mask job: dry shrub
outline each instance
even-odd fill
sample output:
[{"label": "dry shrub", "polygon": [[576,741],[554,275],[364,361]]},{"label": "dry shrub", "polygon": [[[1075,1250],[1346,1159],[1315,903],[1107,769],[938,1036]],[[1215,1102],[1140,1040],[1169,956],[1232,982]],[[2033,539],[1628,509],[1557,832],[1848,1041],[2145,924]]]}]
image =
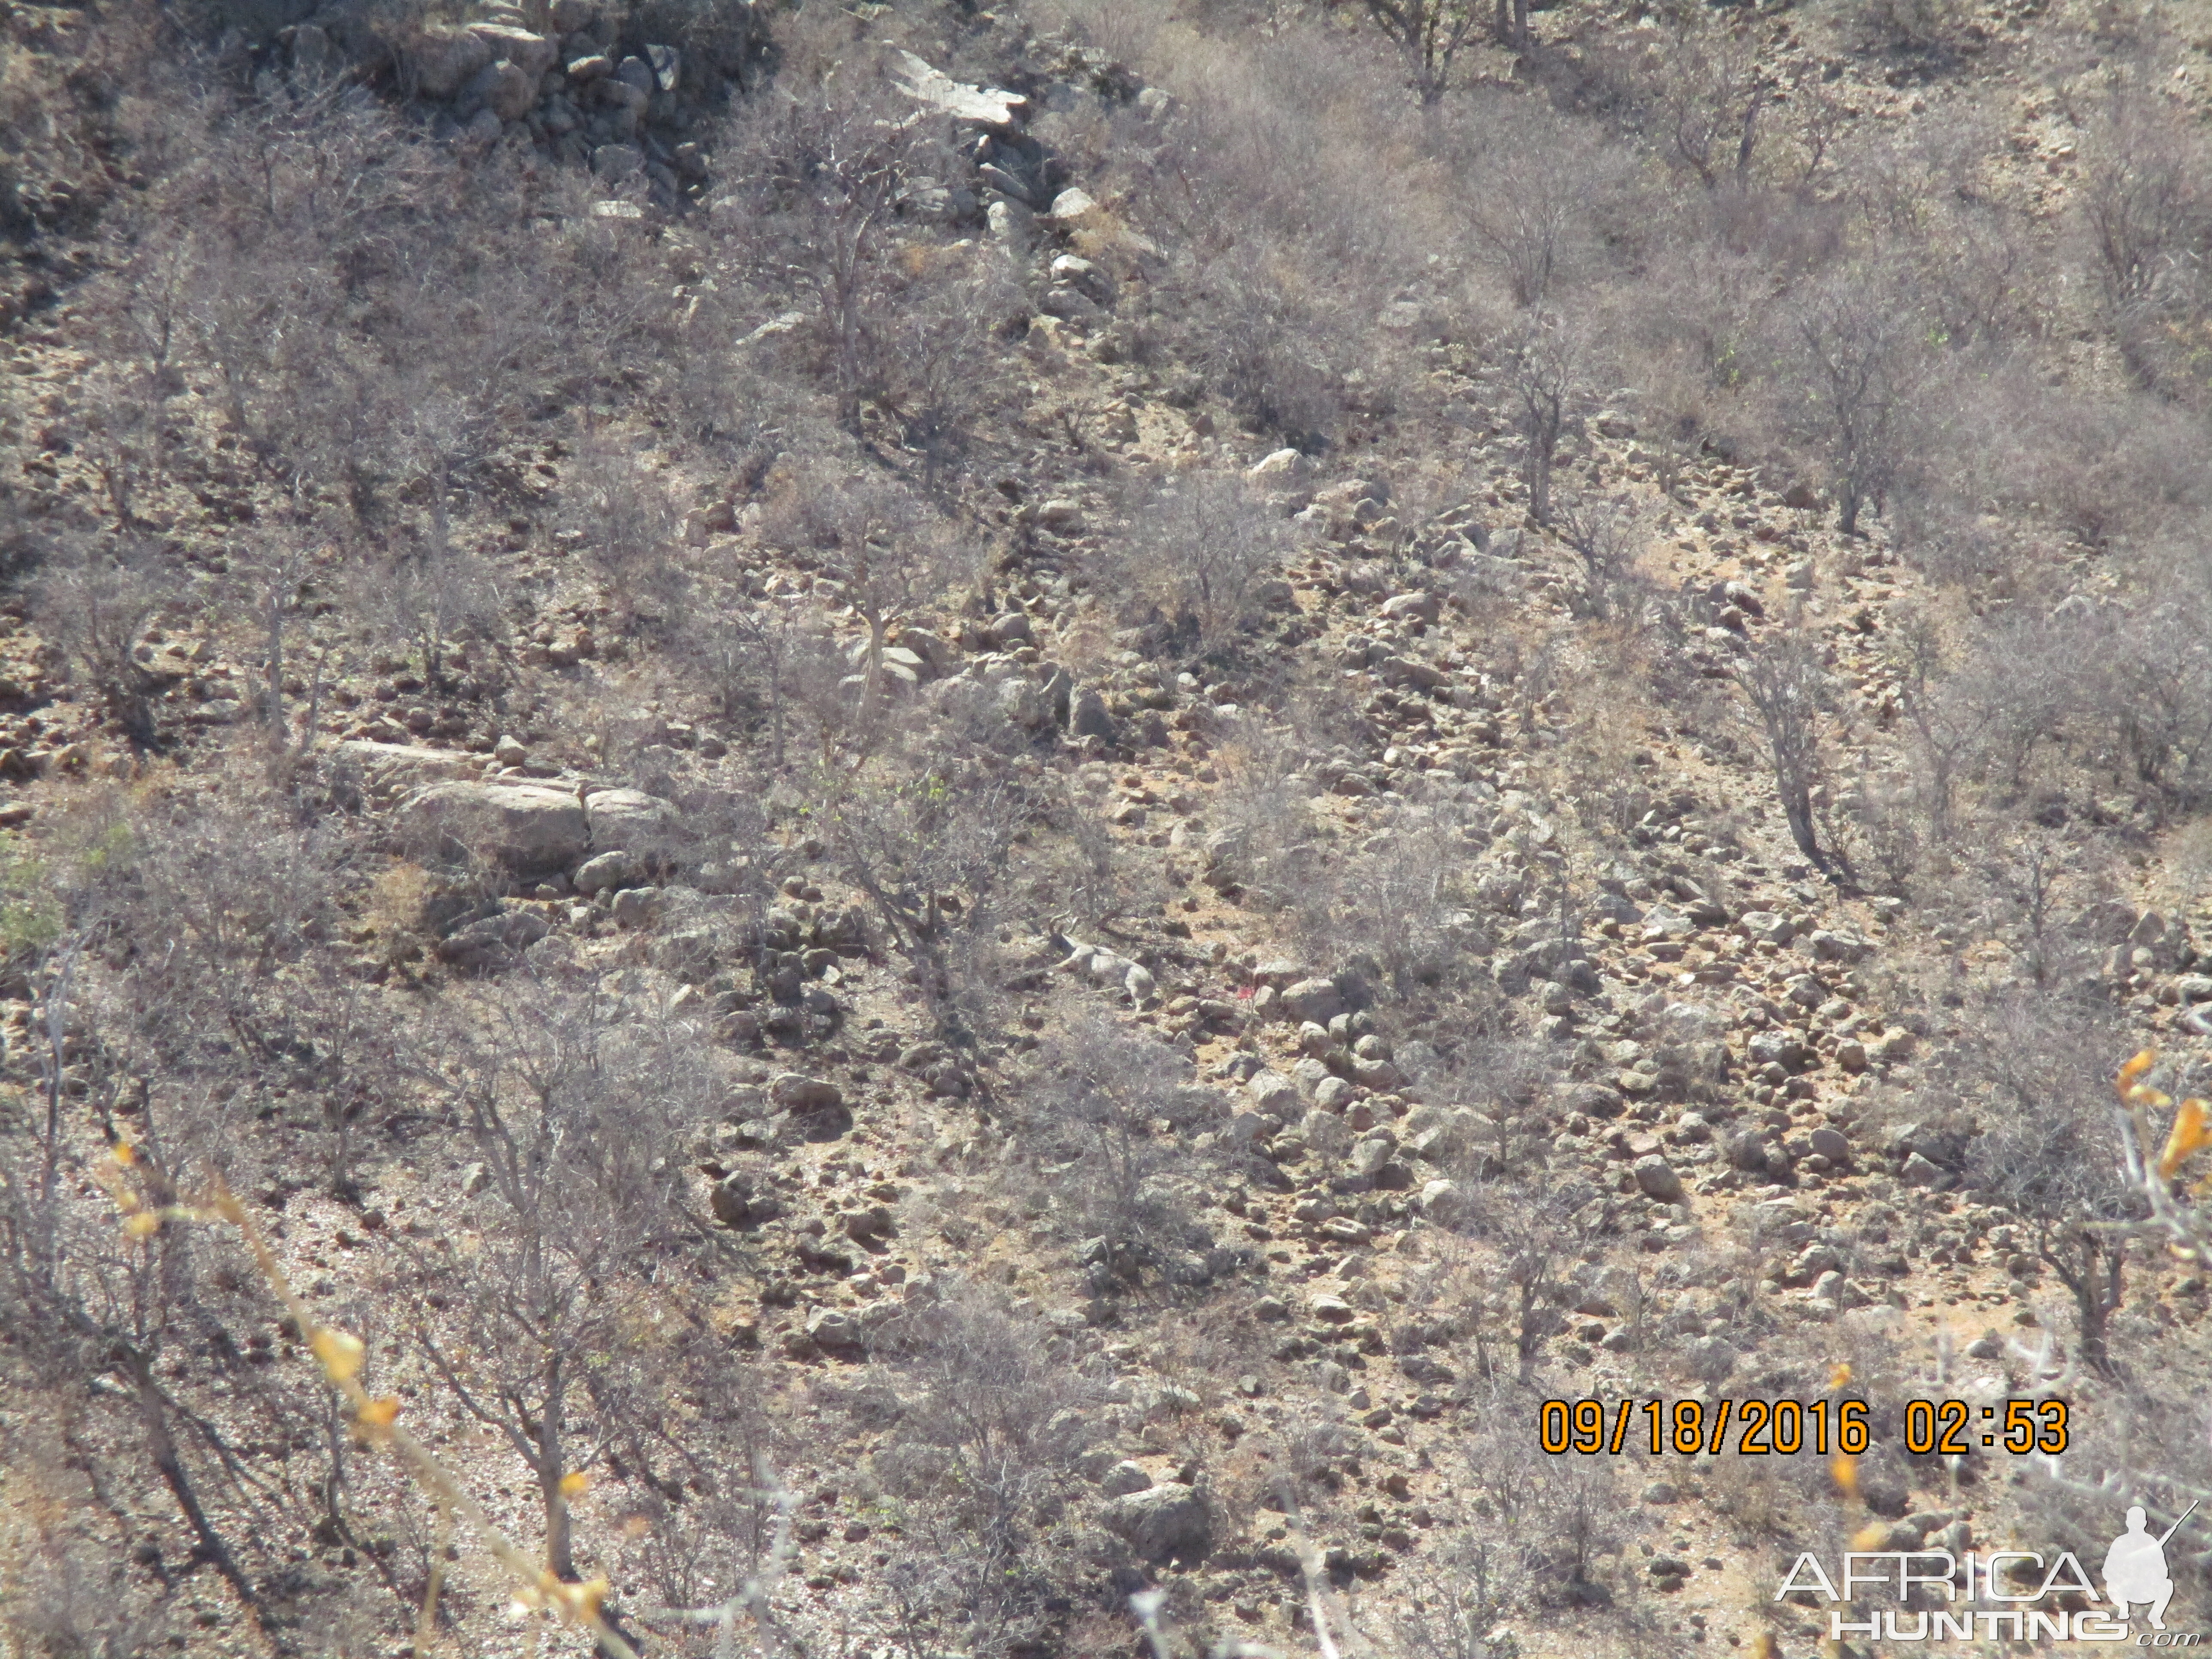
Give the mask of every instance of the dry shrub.
[{"label": "dry shrub", "polygon": [[1210,656],[1226,651],[1255,621],[1271,580],[1277,577],[1291,550],[1291,535],[1279,512],[1237,475],[1194,471],[1176,477],[1133,504],[1126,555],[1133,608],[1162,616],[1171,626],[1174,645],[1191,656]]}]

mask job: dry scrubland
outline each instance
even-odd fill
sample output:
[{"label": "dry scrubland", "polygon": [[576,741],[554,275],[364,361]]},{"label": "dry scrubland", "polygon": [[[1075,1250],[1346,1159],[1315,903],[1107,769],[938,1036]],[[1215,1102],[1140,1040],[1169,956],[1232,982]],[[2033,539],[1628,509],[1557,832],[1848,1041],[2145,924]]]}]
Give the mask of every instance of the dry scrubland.
[{"label": "dry scrubland", "polygon": [[[0,1631],[15,1656],[510,1654],[605,1651],[863,1655],[1809,1656],[1826,1613],[1770,1598],[1799,1550],[2063,1545],[2095,1567],[2130,1501],[2163,1526],[2212,1486],[2197,1146],[2212,980],[2212,14],[2201,5],[1850,0],[1768,7],[1031,0],[1014,5],[560,0],[469,12],[388,0],[7,6],[0,126]],[[1542,1456],[1538,1401],[1856,1397],[1879,1443],[1863,1460]],[[1907,1398],[2070,1401],[2063,1460],[1909,1455]],[[2206,1616],[2203,1531],[2182,1532],[2173,1626]],[[2145,1047],[2160,1055],[2124,1109],[2112,1080]]]}]

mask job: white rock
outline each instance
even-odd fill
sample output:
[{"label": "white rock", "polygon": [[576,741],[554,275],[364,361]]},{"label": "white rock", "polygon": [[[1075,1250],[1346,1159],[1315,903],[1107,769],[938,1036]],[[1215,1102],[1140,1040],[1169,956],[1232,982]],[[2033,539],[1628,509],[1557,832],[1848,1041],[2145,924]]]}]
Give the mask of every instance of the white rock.
[{"label": "white rock", "polygon": [[1044,216],[1050,222],[1061,225],[1072,224],[1097,211],[1098,205],[1090,195],[1080,188],[1072,186],[1060,191],[1054,198]]},{"label": "white rock", "polygon": [[1029,100],[1022,94],[957,82],[913,53],[901,49],[894,53],[898,64],[894,72],[902,89],[920,102],[960,120],[1000,130],[1010,127],[1027,111]]},{"label": "white rock", "polygon": [[1311,464],[1308,457],[1295,448],[1285,447],[1273,452],[1247,470],[1247,477],[1258,481],[1286,481],[1302,478],[1311,471]]}]

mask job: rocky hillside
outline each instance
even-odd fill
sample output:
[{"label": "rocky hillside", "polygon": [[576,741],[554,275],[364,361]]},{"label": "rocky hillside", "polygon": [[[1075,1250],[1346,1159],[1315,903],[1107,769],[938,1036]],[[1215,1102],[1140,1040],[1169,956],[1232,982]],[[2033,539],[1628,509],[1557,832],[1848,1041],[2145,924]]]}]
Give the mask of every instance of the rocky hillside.
[{"label": "rocky hillside", "polygon": [[[572,0],[475,11],[268,5],[13,9],[1,112],[8,353],[0,460],[0,1622],[22,1653],[768,1652],[833,1655],[1809,1653],[1854,1622],[1931,1602],[1778,1594],[1801,1553],[2070,1549],[2094,1570],[2133,1503],[2162,1531],[2212,1484],[2192,1382],[2205,1358],[2197,1104],[2212,993],[2205,463],[2206,49],[2182,14],[1877,1],[1752,10],[1091,3],[1003,8]],[[1649,1430],[1778,1399],[1864,1407],[1864,1452],[1653,1451]],[[1916,1400],[2066,1407],[2064,1455],[1912,1449]],[[1620,1449],[1547,1451],[1545,1401],[1588,1401]],[[2186,1528],[2169,1543],[2177,1628],[2203,1615],[2207,1548]]]}]

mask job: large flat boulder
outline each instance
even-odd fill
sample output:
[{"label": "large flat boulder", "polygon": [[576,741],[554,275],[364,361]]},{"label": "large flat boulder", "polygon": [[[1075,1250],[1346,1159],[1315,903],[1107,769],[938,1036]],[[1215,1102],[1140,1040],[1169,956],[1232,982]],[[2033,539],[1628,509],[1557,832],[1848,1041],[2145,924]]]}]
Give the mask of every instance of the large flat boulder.
[{"label": "large flat boulder", "polygon": [[678,811],[672,803],[633,788],[591,788],[585,801],[591,848],[595,852],[623,851],[641,859],[672,854],[688,837]]},{"label": "large flat boulder", "polygon": [[363,739],[339,741],[325,752],[332,773],[348,775],[357,780],[363,794],[387,802],[432,782],[453,779],[474,779],[485,769],[485,757],[467,752],[412,745],[381,744]]},{"label": "large flat boulder", "polygon": [[413,80],[416,94],[428,100],[451,99],[466,82],[493,59],[492,45],[468,29],[434,25],[422,31],[403,49],[402,61],[405,76]]},{"label": "large flat boulder", "polygon": [[409,795],[398,807],[396,827],[402,845],[417,856],[451,857],[475,854],[491,859],[518,876],[545,875],[565,870],[590,852],[591,836],[584,806],[573,789],[532,783],[490,783],[452,780],[430,783]]}]

